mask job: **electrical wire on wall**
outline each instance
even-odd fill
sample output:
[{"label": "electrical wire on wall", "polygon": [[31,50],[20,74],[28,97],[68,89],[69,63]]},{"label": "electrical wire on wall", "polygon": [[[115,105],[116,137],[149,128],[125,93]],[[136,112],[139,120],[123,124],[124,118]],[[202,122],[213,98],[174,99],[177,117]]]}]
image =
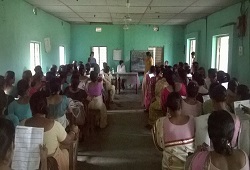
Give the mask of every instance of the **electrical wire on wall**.
[{"label": "electrical wire on wall", "polygon": [[0,3],[0,21],[3,22],[6,20],[5,11],[4,0],[1,0]]}]

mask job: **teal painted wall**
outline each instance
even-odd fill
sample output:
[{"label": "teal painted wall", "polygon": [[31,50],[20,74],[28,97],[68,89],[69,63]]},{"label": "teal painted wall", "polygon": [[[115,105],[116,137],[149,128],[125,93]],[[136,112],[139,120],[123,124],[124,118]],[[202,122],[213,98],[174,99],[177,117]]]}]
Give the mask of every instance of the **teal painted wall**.
[{"label": "teal painted wall", "polygon": [[[16,74],[18,79],[20,79],[23,71],[26,69],[34,69],[30,67],[30,52],[29,45],[30,41],[36,41],[41,42],[41,55],[43,71],[45,72],[52,65],[50,64],[55,64],[59,65],[59,45],[65,46],[66,50],[66,58],[69,62],[70,52],[70,24],[61,21],[61,20],[50,15],[39,9],[38,8],[37,15],[33,15],[33,7],[27,3],[22,0],[7,0],[3,1],[0,1],[0,74],[4,75],[7,70],[13,70]],[[49,37],[51,41],[51,53],[45,53],[44,42],[44,38]]]},{"label": "teal painted wall", "polygon": [[[122,26],[118,25],[71,25],[71,46],[72,56],[71,60],[80,60],[86,62],[90,52],[92,46],[108,46],[108,63],[110,66],[115,68],[119,61],[113,61],[113,50],[118,48],[123,50],[123,59],[125,62],[127,70],[128,72],[130,69],[130,50],[147,50],[148,47],[153,46],[164,46],[164,60],[169,60],[171,64],[178,61],[183,58],[184,54],[184,45],[183,41],[184,33],[184,26],[160,26],[160,30],[158,32],[154,32],[152,26],[144,25],[134,26],[130,26],[128,30],[124,31]],[[102,27],[102,32],[100,33],[95,32],[95,27]]]},{"label": "teal painted wall", "polygon": [[[238,18],[240,15],[240,4],[236,4],[213,14],[207,17],[207,19],[202,19],[191,23],[186,26],[185,33],[189,34],[193,32],[199,32],[198,45],[199,43],[198,50],[198,61],[207,69],[211,67],[212,47],[212,42],[213,36],[217,34],[218,32],[222,32],[227,29],[227,25],[231,25],[233,29],[230,34],[231,36],[230,38],[232,42],[232,48],[229,55],[232,57],[231,60],[232,63],[230,72],[232,76],[237,77],[240,81],[242,83],[250,85],[250,78],[249,74],[250,70],[249,42],[250,38],[249,34],[250,28],[249,29],[250,15],[248,11],[248,23],[246,35],[242,41],[237,35],[237,28]],[[238,48],[239,50],[239,45],[243,45],[243,55],[239,56]]]}]

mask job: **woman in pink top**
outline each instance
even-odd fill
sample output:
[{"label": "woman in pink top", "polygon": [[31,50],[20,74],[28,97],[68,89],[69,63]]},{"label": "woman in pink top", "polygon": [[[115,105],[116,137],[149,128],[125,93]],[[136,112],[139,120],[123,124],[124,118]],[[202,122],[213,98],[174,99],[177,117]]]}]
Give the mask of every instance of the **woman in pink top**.
[{"label": "woman in pink top", "polygon": [[169,111],[169,116],[158,119],[152,131],[153,133],[153,138],[156,146],[159,150],[163,152],[162,169],[168,170],[171,169],[184,169],[185,162],[189,152],[194,152],[194,143],[195,125],[193,117],[182,114],[181,107],[182,98],[178,92],[173,92],[168,95],[167,103],[165,104]]},{"label": "woman in pink top", "polygon": [[148,112],[151,102],[152,96],[154,91],[152,90],[151,86],[155,86],[156,81],[154,80],[156,79],[154,79],[156,75],[155,74],[155,66],[151,66],[150,69],[149,73],[148,73],[145,75],[146,81],[145,93],[144,100],[144,105],[147,112]]},{"label": "woman in pink top", "polygon": [[174,75],[173,71],[169,70],[168,72],[167,70],[166,76],[166,80],[169,85],[169,86],[166,87],[162,90],[161,95],[161,104],[163,111],[166,111],[167,108],[164,107],[165,102],[166,103],[168,96],[171,92],[177,92],[182,96],[186,96],[186,87],[184,83],[174,82],[174,80],[173,75]]},{"label": "woman in pink top", "polygon": [[200,115],[201,115],[202,111],[202,103],[197,100],[196,98],[198,94],[199,87],[197,83],[193,81],[192,81],[188,84],[187,89],[187,98],[182,100],[182,113],[186,115],[190,115],[196,117]]},{"label": "woman in pink top", "polygon": [[105,128],[107,125],[107,110],[105,105],[103,101],[102,94],[103,86],[102,82],[98,81],[98,73],[94,71],[93,70],[90,74],[91,83],[90,81],[86,86],[86,91],[88,95],[87,100],[89,100],[88,110],[89,109],[96,110],[100,110],[100,120],[98,121],[99,123],[100,128]]},{"label": "woman in pink top", "polygon": [[235,123],[231,115],[227,111],[223,110],[215,111],[209,116],[208,123],[208,131],[209,137],[213,143],[214,151],[198,151],[193,155],[189,158],[186,164],[186,169],[189,170],[230,170],[228,169],[237,170],[249,170],[249,159],[247,155],[243,150],[239,149],[233,149],[231,142],[233,139],[235,128]]}]

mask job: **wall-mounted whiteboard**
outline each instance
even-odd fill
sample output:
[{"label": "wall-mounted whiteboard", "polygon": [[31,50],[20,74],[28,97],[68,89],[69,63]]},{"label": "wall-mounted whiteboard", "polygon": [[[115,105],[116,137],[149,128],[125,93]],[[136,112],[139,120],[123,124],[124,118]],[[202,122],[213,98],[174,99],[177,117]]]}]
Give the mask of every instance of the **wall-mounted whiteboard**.
[{"label": "wall-mounted whiteboard", "polygon": [[119,60],[117,61],[122,60],[122,50],[116,49],[117,50],[113,50],[113,60]]}]

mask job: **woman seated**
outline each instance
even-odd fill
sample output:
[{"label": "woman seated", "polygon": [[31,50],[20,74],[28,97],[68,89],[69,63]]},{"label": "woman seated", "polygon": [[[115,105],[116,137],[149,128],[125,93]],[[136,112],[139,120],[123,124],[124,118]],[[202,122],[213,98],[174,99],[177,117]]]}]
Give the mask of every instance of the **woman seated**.
[{"label": "woman seated", "polygon": [[164,103],[166,103],[168,96],[171,92],[177,92],[182,96],[186,96],[186,87],[184,83],[175,82],[174,79],[174,73],[170,70],[168,70],[166,74],[166,80],[169,85],[169,86],[166,87],[162,90],[161,95],[161,102],[162,108],[165,112],[166,110],[166,109],[164,105]]},{"label": "woman seated", "polygon": [[235,79],[233,79],[229,81],[228,84],[227,94],[227,98],[226,102],[229,107],[230,107],[231,111],[235,110],[234,109],[234,103],[237,99],[237,91],[238,81]]},{"label": "woman seated", "polygon": [[235,128],[235,124],[234,120],[231,115],[227,111],[223,110],[219,110],[214,112],[209,116],[208,121],[208,131],[209,137],[213,145],[214,151],[197,151],[192,157],[188,158],[186,165],[186,170],[197,170],[201,169],[206,170],[230,170],[228,169],[237,170],[249,170],[249,158],[243,150],[237,149],[233,149],[232,142],[234,136]]},{"label": "woman seated", "polygon": [[107,65],[104,69],[103,82],[104,80],[105,85],[105,87],[104,85],[106,91],[109,92],[110,92],[110,99],[111,97],[110,101],[112,102],[114,101],[115,91],[115,87],[116,86],[112,85],[112,81],[113,77],[111,73],[110,75],[110,67],[108,66]]},{"label": "woman seated", "polygon": [[80,79],[79,86],[78,87],[83,90],[85,90],[85,87],[87,83],[89,80],[89,79],[85,74],[85,68],[83,64],[82,64],[80,65],[79,66],[79,75],[80,73],[79,81]]},{"label": "woman seated", "polygon": [[53,119],[57,121],[62,124],[62,125],[65,129],[67,127],[69,123],[66,117],[66,113],[68,112],[70,113],[72,112],[69,106],[69,99],[64,95],[60,95],[60,80],[56,79],[54,79],[50,81],[50,95],[47,99],[49,109],[48,112],[48,118]]},{"label": "woman seated", "polygon": [[204,84],[205,86],[205,81],[202,75],[203,74],[195,73],[192,78],[193,78],[193,80],[197,82],[199,86],[198,94],[196,98],[198,98],[196,99],[202,103],[206,102],[203,100],[203,96],[206,95],[208,95],[208,91],[205,87]]},{"label": "woman seated", "polygon": [[153,133],[153,137],[156,147],[161,151],[163,151],[162,169],[166,170],[173,169],[184,169],[185,162],[189,152],[194,152],[194,141],[195,127],[194,118],[190,116],[182,114],[181,105],[182,99],[179,93],[173,92],[168,95],[168,98],[165,104],[169,111],[169,116],[158,119],[152,131]]},{"label": "woman seated", "polygon": [[[86,91],[88,95],[88,98],[87,98],[89,101],[88,109],[95,110],[100,110],[100,120],[98,120],[99,124],[98,124],[100,128],[105,128],[107,125],[107,110],[105,105],[103,101],[102,94],[103,87],[102,82],[98,81],[98,73],[94,71],[93,70],[90,74],[91,83],[90,81],[86,86]],[[91,114],[90,112],[89,114]]]},{"label": "woman seated", "polygon": [[187,89],[187,98],[182,100],[182,113],[188,115],[190,115],[196,117],[201,115],[202,111],[202,103],[197,100],[196,98],[198,94],[199,87],[197,83],[193,81],[192,81],[188,84]]},{"label": "woman seated", "polygon": [[5,79],[4,90],[6,94],[14,97],[17,97],[17,91],[13,84],[15,83],[15,73],[12,71],[7,71],[5,75]]},{"label": "woman seated", "polygon": [[9,104],[8,109],[8,113],[7,118],[11,120],[14,124],[15,126],[19,125],[20,122],[33,116],[32,115],[30,108],[29,99],[30,99],[29,94],[29,85],[27,81],[25,80],[20,80],[17,84],[17,89],[19,97],[17,100],[15,100]]},{"label": "woman seated", "polygon": [[250,98],[249,88],[245,85],[242,84],[238,86],[237,89],[237,99],[238,101],[243,100],[249,100]]},{"label": "woman seated", "polygon": [[218,85],[212,88],[212,87],[213,83],[210,88],[211,89],[210,95],[212,103],[213,110],[211,113],[197,117],[196,120],[196,128],[197,130],[195,135],[195,139],[196,147],[197,147],[205,143],[209,146],[211,146],[210,144],[210,140],[208,136],[207,125],[207,121],[210,114],[214,111],[224,110],[230,113],[235,123],[234,134],[231,144],[232,147],[237,147],[238,145],[238,141],[237,141],[240,129],[241,124],[240,123],[239,117],[229,112],[228,109],[226,102],[226,96],[227,96],[225,87],[221,86],[223,85]]},{"label": "woman seated", "polygon": [[30,85],[32,81],[32,74],[31,70],[25,70],[22,75],[22,79],[27,81],[29,84]]},{"label": "woman seated", "polygon": [[149,117],[148,124],[151,126],[153,126],[157,120],[165,115],[164,111],[162,110],[161,101],[161,94],[162,90],[168,86],[168,84],[165,77],[166,77],[166,71],[164,71],[163,74],[163,78],[159,79],[156,83],[155,88],[155,101],[152,101],[154,102],[150,104],[149,111]]},{"label": "woman seated", "polygon": [[48,156],[52,156],[56,159],[60,170],[68,170],[69,168],[69,154],[67,150],[65,149],[60,149],[60,144],[64,145],[68,145],[72,143],[74,140],[78,131],[78,127],[73,125],[71,128],[71,131],[67,134],[63,126],[58,122],[47,118],[48,113],[46,95],[42,92],[38,92],[34,94],[33,95],[30,100],[30,106],[32,111],[33,117],[25,121],[24,124],[26,126],[33,127],[44,128],[44,143],[46,146],[48,150]]}]

